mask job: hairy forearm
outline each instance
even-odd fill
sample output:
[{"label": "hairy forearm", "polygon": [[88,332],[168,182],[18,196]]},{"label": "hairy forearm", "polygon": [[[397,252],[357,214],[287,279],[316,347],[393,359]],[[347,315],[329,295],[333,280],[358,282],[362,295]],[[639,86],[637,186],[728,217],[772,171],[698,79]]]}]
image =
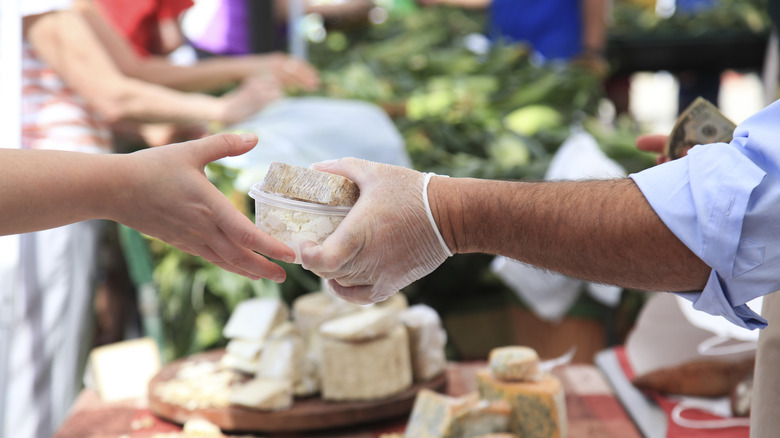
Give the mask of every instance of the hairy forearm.
[{"label": "hairy forearm", "polygon": [[112,197],[121,193],[121,187],[114,187],[117,181],[123,181],[118,173],[122,171],[120,155],[87,154],[46,150],[30,150],[0,149],[0,166],[3,176],[3,183],[0,187],[0,202],[3,212],[0,216],[0,235],[12,234],[35,231],[95,218],[109,218],[108,206],[114,205]]},{"label": "hairy forearm", "polygon": [[710,270],[703,262],[677,239],[654,212],[631,179],[571,182],[502,182],[472,179],[433,178],[429,191],[434,216],[446,241],[454,253],[486,253],[502,255],[546,269],[587,280],[649,290],[677,291],[700,290],[706,283]]}]

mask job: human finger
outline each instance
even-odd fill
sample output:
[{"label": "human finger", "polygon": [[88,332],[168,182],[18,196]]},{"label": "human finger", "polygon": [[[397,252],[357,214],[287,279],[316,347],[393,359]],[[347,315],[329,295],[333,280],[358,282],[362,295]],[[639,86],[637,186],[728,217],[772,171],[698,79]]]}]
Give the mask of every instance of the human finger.
[{"label": "human finger", "polygon": [[668,137],[667,135],[659,134],[647,134],[639,136],[636,140],[636,145],[638,149],[649,152],[663,153]]}]

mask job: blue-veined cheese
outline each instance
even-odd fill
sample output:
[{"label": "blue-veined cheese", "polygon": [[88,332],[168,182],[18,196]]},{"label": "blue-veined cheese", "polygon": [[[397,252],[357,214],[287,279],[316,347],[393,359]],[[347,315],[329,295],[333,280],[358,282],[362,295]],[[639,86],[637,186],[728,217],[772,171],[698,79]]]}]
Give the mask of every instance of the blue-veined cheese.
[{"label": "blue-veined cheese", "polygon": [[563,387],[560,381],[550,374],[543,374],[539,381],[523,381],[519,382],[503,381],[495,377],[488,368],[477,371],[477,387],[481,398],[489,400],[506,400],[512,408],[512,415],[510,420],[509,431],[523,438],[565,438],[567,425],[565,398]]}]

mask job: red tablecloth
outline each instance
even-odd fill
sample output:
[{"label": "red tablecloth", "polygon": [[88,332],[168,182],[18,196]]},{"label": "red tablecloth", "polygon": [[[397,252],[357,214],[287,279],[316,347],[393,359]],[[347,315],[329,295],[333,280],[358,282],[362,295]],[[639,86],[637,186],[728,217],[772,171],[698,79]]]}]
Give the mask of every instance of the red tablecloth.
[{"label": "red tablecloth", "polygon": [[[569,438],[641,438],[640,434],[618,401],[598,368],[591,365],[570,365],[557,368],[553,373],[562,380],[566,395]],[[69,417],[53,438],[143,438],[165,433],[175,433],[181,431],[180,426],[157,418],[148,408],[144,400],[131,400],[114,403],[103,403],[95,391],[85,389],[80,395]],[[331,438],[377,438],[386,433],[403,433],[408,418],[399,418],[394,420],[359,426],[349,430],[327,431],[320,433],[306,432],[306,438],[326,437]],[[476,390],[475,372],[485,363],[474,363],[451,363],[448,367],[448,380],[446,393],[457,396]],[[303,435],[275,435],[271,437],[264,434],[265,438],[291,438]]]}]

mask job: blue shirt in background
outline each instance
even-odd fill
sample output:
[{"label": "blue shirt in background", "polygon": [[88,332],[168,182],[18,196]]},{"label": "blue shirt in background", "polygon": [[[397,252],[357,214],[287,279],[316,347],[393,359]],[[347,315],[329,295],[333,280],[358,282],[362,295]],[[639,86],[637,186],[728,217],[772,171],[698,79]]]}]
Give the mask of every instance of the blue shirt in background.
[{"label": "blue shirt in background", "polygon": [[493,0],[490,11],[490,27],[487,35],[494,40],[502,39],[512,42],[525,42],[530,44],[534,50],[547,59],[569,59],[579,54],[582,50],[582,22],[580,0]]}]

